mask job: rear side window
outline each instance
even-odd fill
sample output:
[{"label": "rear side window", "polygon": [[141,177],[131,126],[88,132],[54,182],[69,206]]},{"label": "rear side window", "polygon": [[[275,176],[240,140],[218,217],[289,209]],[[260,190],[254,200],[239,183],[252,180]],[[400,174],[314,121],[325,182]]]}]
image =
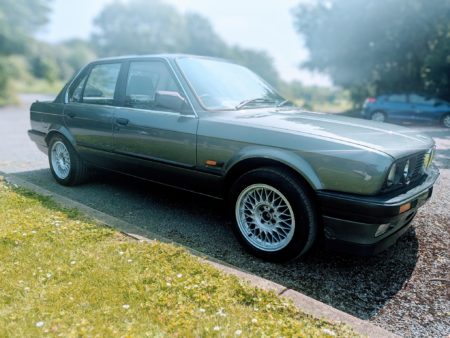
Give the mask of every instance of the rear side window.
[{"label": "rear side window", "polygon": [[131,62],[128,74],[125,98],[125,106],[133,108],[146,109],[155,109],[155,97],[157,92],[164,92],[183,97],[172,75],[165,64],[159,61],[137,61],[135,62]]},{"label": "rear side window", "polygon": [[69,93],[69,102],[81,102],[82,100],[82,93],[87,77],[88,74],[86,74],[83,76],[70,88]]},{"label": "rear side window", "polygon": [[83,93],[83,102],[86,103],[104,105],[113,105],[114,103],[115,90],[121,66],[120,62],[113,64],[101,64],[93,67],[87,80]]},{"label": "rear side window", "polygon": [[406,103],[407,101],[407,96],[403,94],[396,94],[394,95],[390,95],[388,99],[389,102],[393,102]]}]

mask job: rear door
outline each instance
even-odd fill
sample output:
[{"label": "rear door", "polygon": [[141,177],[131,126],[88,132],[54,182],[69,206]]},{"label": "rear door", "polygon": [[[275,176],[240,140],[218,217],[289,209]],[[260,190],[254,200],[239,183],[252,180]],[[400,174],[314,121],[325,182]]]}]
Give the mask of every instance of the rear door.
[{"label": "rear door", "polygon": [[[170,172],[173,168],[190,169],[196,167],[196,135],[198,119],[187,103],[181,110],[166,109],[155,105],[155,97],[160,93],[170,93],[185,98],[185,95],[169,66],[164,60],[148,60],[130,61],[127,65],[127,70],[122,90],[124,99],[123,108],[116,111],[114,118],[114,151],[126,158],[126,165],[123,170],[137,170],[136,174],[140,176],[156,175],[160,177],[161,171]],[[132,167],[130,163],[135,163],[139,165]],[[177,178],[171,176],[171,181]],[[164,179],[155,178],[160,181]]]},{"label": "rear door", "polygon": [[95,64],[73,84],[68,93],[68,101],[65,106],[64,111],[65,124],[70,131],[76,142],[77,149],[82,156],[90,160],[95,162],[99,161],[99,156],[106,152],[112,152],[113,148],[113,118],[118,102],[116,89],[122,65],[119,61],[111,63],[107,63]]},{"label": "rear door", "polygon": [[415,113],[407,98],[407,95],[403,94],[394,94],[388,96],[386,100],[386,112],[390,121],[412,121],[415,117]]}]

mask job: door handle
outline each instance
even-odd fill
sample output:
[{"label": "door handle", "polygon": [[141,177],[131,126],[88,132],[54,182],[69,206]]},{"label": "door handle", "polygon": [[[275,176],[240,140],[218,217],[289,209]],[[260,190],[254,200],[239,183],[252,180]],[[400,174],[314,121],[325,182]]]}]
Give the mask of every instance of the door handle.
[{"label": "door handle", "polygon": [[129,119],[123,118],[117,118],[116,121],[117,124],[125,126],[129,123]]},{"label": "door handle", "polygon": [[77,117],[76,116],[76,114],[72,112],[69,112],[67,115],[71,118]]}]

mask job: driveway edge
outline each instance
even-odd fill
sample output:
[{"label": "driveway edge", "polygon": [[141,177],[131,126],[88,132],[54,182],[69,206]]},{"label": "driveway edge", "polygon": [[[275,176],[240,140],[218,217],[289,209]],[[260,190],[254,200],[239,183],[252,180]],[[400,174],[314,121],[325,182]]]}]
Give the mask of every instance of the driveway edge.
[{"label": "driveway edge", "polygon": [[400,337],[384,329],[369,322],[360,319],[296,291],[266,279],[247,272],[230,265],[215,258],[158,235],[144,231],[137,226],[119,219],[83,204],[58,194],[49,191],[32,183],[10,174],[3,174],[0,172],[8,183],[22,187],[44,196],[50,197],[57,203],[66,208],[77,209],[81,211],[99,223],[115,229],[132,238],[137,240],[149,242],[156,240],[177,245],[186,249],[191,253],[199,257],[204,262],[213,266],[227,274],[233,275],[248,282],[253,285],[262,289],[272,291],[281,296],[292,300],[296,307],[303,312],[313,316],[327,321],[340,322],[348,325],[360,334],[370,337]]}]

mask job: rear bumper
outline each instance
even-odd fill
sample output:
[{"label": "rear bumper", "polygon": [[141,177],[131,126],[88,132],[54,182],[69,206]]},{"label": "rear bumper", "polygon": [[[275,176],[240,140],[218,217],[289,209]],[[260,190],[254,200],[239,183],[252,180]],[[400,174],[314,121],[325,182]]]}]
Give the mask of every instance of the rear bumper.
[{"label": "rear bumper", "polygon": [[34,130],[28,130],[28,135],[31,140],[36,144],[39,150],[46,154],[48,153],[47,144],[45,139],[46,135],[47,134]]},{"label": "rear bumper", "polygon": [[[407,231],[417,211],[432,195],[433,186],[439,175],[438,168],[431,167],[427,175],[420,184],[405,192],[388,194],[381,196],[360,196],[324,191],[318,193],[323,219],[325,242],[325,247],[333,250],[365,255],[374,255],[384,250],[395,243],[399,237]],[[401,212],[400,207],[406,208],[409,203],[409,208]],[[385,232],[379,232],[382,228]]]}]

